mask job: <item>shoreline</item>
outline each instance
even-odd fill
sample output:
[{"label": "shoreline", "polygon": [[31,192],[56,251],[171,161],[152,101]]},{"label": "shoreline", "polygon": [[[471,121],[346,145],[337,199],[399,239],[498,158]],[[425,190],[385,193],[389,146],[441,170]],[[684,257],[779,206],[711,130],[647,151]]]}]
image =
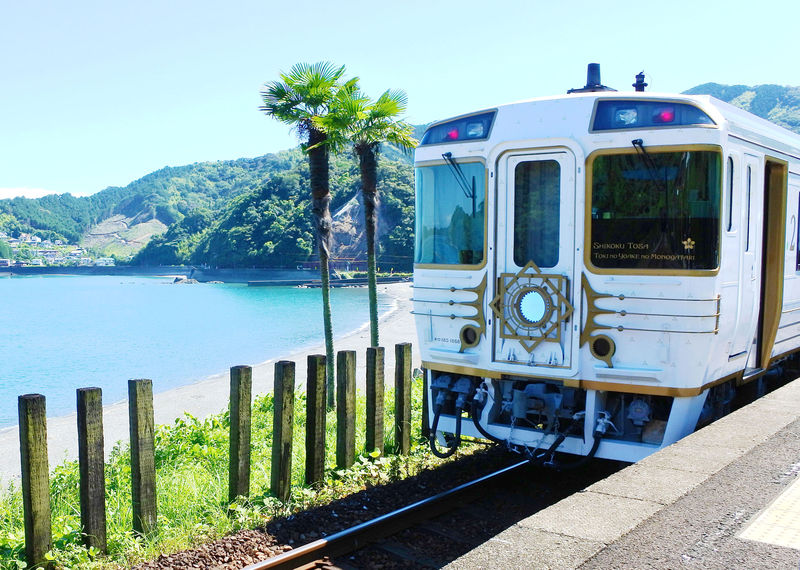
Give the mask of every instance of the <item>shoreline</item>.
[{"label": "shoreline", "polygon": [[[319,274],[318,270],[284,267],[280,268],[220,268],[197,266],[139,266],[118,265],[114,266],[33,266],[0,268],[0,278],[58,276],[171,277],[193,278],[202,283],[215,282],[261,285],[276,285],[293,286],[311,284],[319,287]],[[352,279],[331,279],[332,286],[366,285],[366,278],[354,278]],[[395,282],[406,277],[378,277],[378,284]]]},{"label": "shoreline", "polygon": [[[229,400],[229,372],[225,371],[208,376],[186,385],[154,393],[154,413],[156,425],[170,424],[187,413],[201,419],[224,410]],[[379,293],[388,294],[393,300],[393,307],[380,317],[380,344],[386,348],[385,365],[387,382],[393,382],[394,345],[403,342],[412,342],[413,366],[419,367],[420,362],[417,347],[417,337],[411,307],[411,283],[378,284]],[[47,418],[49,469],[64,461],[77,459],[77,413]],[[309,355],[325,353],[324,343],[297,349],[288,355],[253,364],[252,392],[254,397],[273,390],[274,363],[280,360],[290,360],[296,362],[296,377],[299,391],[305,391],[306,359]],[[0,429],[0,486],[6,487],[10,481],[20,482],[19,430],[17,426]],[[106,458],[118,440],[127,441],[129,436],[127,399],[103,405],[104,440]],[[357,390],[364,390],[366,349],[369,345],[369,322],[357,329],[334,338],[334,350],[356,350]]]}]

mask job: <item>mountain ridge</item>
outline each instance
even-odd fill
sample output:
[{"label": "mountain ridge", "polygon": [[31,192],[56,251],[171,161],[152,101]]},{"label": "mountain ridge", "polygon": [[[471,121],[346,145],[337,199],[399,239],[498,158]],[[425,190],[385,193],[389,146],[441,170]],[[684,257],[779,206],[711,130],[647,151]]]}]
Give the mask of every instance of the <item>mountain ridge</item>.
[{"label": "mountain ridge", "polygon": [[[199,264],[224,267],[261,267],[292,266],[309,260],[315,253],[310,211],[307,160],[298,147],[257,157],[203,162],[157,169],[123,187],[111,186],[89,196],[53,195],[35,199],[19,198],[0,200],[0,230],[12,235],[24,232],[77,243],[102,255],[109,255],[138,264],[153,265]],[[378,174],[382,200],[380,213],[379,259],[397,269],[410,268],[414,226],[414,180],[410,156],[389,145],[381,150]],[[364,252],[363,217],[360,213],[360,182],[357,162],[351,153],[331,157],[331,185],[334,237],[333,256],[358,259]],[[800,134],[800,87],[767,84],[758,86],[726,85],[710,82],[685,90],[684,94],[707,94],[735,105]],[[415,126],[415,137],[420,139],[426,126]]]},{"label": "mountain ridge", "polygon": [[726,85],[710,82],[691,88],[683,93],[693,95],[708,95],[732,104],[795,132],[800,134],[800,87],[783,86],[775,84],[765,84],[752,87],[744,85]]}]

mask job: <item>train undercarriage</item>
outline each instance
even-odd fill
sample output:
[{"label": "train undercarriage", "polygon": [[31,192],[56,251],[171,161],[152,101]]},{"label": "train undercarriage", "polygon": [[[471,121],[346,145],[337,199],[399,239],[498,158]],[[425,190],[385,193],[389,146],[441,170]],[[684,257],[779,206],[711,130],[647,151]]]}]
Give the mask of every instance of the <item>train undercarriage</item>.
[{"label": "train undercarriage", "polygon": [[575,463],[557,458],[560,453],[635,462],[710,423],[784,383],[800,373],[800,359],[793,355],[763,373],[747,379],[733,379],[709,388],[698,396],[676,397],[574,388],[557,381],[510,377],[491,379],[432,371],[426,371],[426,380],[429,384],[429,405],[430,445],[436,455],[445,457],[453,454],[464,437],[483,439],[505,446],[511,451],[526,455],[546,466],[561,468]]}]

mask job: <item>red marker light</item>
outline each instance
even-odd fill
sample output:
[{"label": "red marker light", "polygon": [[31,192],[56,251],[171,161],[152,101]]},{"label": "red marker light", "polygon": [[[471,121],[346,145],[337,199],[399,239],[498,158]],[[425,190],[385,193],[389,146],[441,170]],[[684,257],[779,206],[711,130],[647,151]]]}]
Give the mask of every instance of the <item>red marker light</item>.
[{"label": "red marker light", "polygon": [[664,123],[670,123],[674,121],[675,117],[675,113],[673,109],[664,109],[659,112],[657,116],[657,122]]},{"label": "red marker light", "polygon": [[447,138],[451,140],[457,140],[459,136],[459,134],[458,129],[453,129],[447,132]]}]

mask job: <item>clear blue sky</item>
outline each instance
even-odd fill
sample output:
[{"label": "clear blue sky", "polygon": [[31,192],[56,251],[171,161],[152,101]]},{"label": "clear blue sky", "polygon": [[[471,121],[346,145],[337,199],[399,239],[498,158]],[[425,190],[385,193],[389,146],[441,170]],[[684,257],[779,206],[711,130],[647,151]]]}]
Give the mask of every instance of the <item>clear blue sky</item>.
[{"label": "clear blue sky", "polygon": [[795,28],[800,21],[800,0],[780,0],[759,2],[687,0],[665,2],[461,0],[343,1],[276,2],[268,0],[223,3],[204,0],[70,1],[0,1],[0,197],[47,192],[90,194],[111,185],[124,185],[158,168],[202,161],[251,157],[295,146],[298,140],[289,129],[258,112],[260,87],[297,62],[326,60],[346,65],[350,75],[358,75],[365,90],[374,97],[387,88],[404,88],[409,95],[408,121],[424,123],[476,109],[530,97],[559,94],[585,83],[586,63],[600,62],[603,84],[628,90],[636,72],[645,71],[652,90],[676,93],[705,82],[800,85]]}]

